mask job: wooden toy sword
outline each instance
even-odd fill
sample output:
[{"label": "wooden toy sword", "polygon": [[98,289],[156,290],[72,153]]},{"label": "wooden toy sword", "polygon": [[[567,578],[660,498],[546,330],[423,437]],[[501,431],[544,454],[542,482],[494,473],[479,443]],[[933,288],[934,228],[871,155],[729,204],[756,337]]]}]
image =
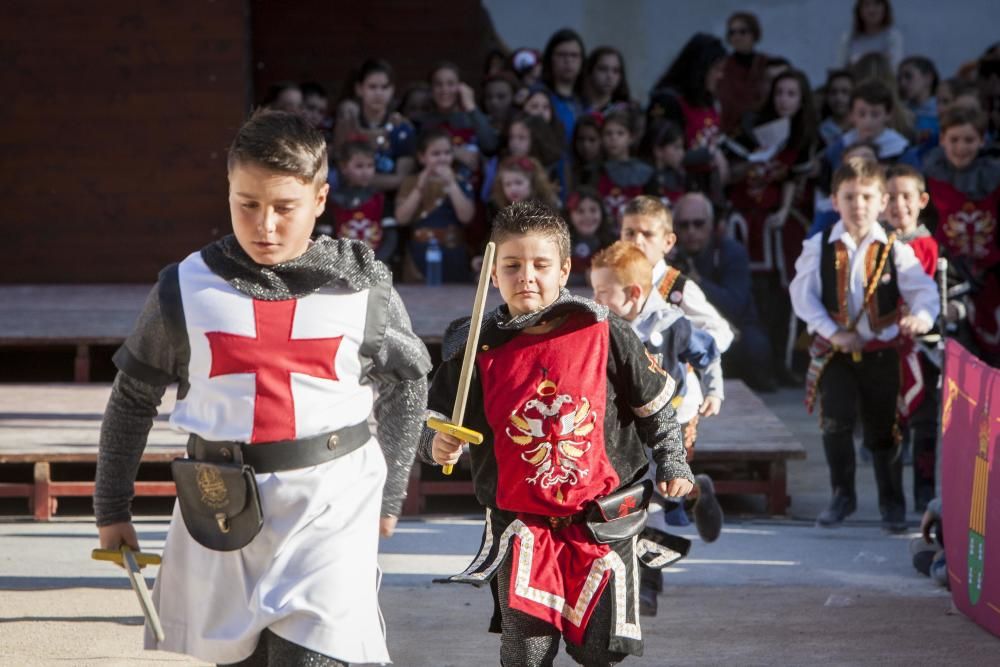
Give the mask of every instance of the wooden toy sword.
[{"label": "wooden toy sword", "polygon": [[[480,331],[485,308],[486,296],[489,286],[495,251],[495,244],[491,242],[486,246],[471,318],[469,332],[460,373],[457,393],[450,422],[433,417],[427,419],[428,428],[454,437],[462,441],[478,445],[483,442],[483,434],[462,426],[470,386],[474,369]],[[444,465],[442,471],[446,476],[452,473],[453,465]]]},{"label": "wooden toy sword", "polygon": [[161,623],[145,581],[141,573],[140,565],[160,565],[161,559],[158,555],[139,552],[133,552],[129,546],[123,544],[119,550],[101,549],[94,549],[91,555],[94,560],[105,560],[114,562],[125,567],[131,585],[137,596],[144,615],[147,622],[158,642],[164,641],[165,636]]}]

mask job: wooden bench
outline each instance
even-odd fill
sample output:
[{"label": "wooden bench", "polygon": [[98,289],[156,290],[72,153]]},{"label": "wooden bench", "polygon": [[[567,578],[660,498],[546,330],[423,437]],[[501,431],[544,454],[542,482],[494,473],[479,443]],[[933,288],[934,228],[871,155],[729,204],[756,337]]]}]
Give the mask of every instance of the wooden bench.
[{"label": "wooden bench", "polygon": [[[96,465],[101,418],[110,392],[108,384],[32,385],[0,385],[0,483],[0,497],[27,498],[29,509],[36,520],[49,520],[57,510],[59,497],[92,497],[94,489],[93,469]],[[164,415],[155,420],[141,463],[135,488],[137,496],[174,496],[176,491],[166,466],[175,458],[184,455],[186,436],[169,429]],[[167,415],[173,406],[173,392],[168,390],[160,409]]]},{"label": "wooden bench", "polygon": [[[61,347],[75,349],[74,381],[84,383],[91,380],[91,349],[95,346],[119,346],[131,331],[152,285],[96,285],[0,285],[0,347],[16,348],[35,347]],[[409,313],[414,331],[427,345],[439,344],[447,325],[455,319],[470,314],[475,290],[474,285],[444,285],[437,287],[418,285],[396,285],[397,289]],[[490,309],[500,303],[499,292],[491,289],[488,301]]]},{"label": "wooden bench", "polygon": [[725,384],[726,397],[720,415],[700,420],[692,467],[695,472],[709,472],[713,479],[717,495],[764,494],[767,500],[767,513],[774,515],[784,515],[791,501],[787,493],[787,461],[806,459],[806,452],[802,445],[766,404],[741,381],[727,380]]},{"label": "wooden bench", "polygon": [[[701,420],[692,468],[697,472],[710,472],[718,495],[764,494],[767,499],[767,513],[774,515],[784,515],[791,501],[787,493],[787,460],[806,458],[805,449],[770,409],[742,381],[728,380],[725,384],[726,399],[720,415]],[[411,479],[404,513],[422,513],[428,496],[472,495],[473,491],[468,475],[467,456],[454,471],[455,479],[445,478],[435,467],[415,465]]]}]

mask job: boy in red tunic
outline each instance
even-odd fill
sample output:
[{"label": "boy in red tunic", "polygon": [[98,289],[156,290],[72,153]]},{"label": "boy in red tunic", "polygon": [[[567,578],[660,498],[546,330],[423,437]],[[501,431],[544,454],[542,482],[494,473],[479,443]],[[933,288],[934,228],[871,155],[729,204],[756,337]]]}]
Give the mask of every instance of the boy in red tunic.
[{"label": "boy in red tunic", "polygon": [[[901,367],[899,405],[900,416],[905,422],[902,429],[903,439],[912,445],[914,510],[922,513],[935,495],[936,446],[938,427],[938,383],[941,371],[914,343],[913,339],[907,338],[902,341],[899,353]],[[886,175],[889,200],[885,210],[889,223],[897,231],[897,240],[910,246],[924,271],[931,277],[935,275],[938,256],[938,244],[918,218],[930,200],[926,192],[924,177],[910,165],[898,164],[889,168]]]},{"label": "boy in red tunic", "polygon": [[[564,289],[570,272],[569,234],[565,221],[538,202],[521,201],[502,210],[495,221],[491,239],[498,244],[493,279],[506,304],[485,316],[464,425],[485,435],[483,444],[471,448],[471,467],[477,498],[487,508],[485,533],[479,555],[466,571],[450,580],[482,585],[496,576],[502,627],[501,662],[507,666],[551,664],[565,635],[569,655],[586,665],[609,665],[643,652],[636,585],[637,560],[661,568],[673,558],[643,527],[642,512],[651,492],[629,493],[605,512],[605,520],[595,516],[594,502],[624,489],[636,489],[647,468],[646,445],[658,465],[658,487],[667,496],[686,496],[694,484],[671,403],[677,384],[647,353],[627,323],[590,300],[573,296]],[[469,321],[454,322],[444,336],[442,365],[435,376],[428,404],[429,413],[441,416],[452,413]],[[462,452],[462,442],[425,428],[419,452],[424,461],[454,465]],[[633,529],[602,537],[600,531],[630,523]]]},{"label": "boy in red tunic", "polygon": [[941,117],[940,147],[931,151],[925,160],[924,171],[932,205],[939,219],[934,235],[952,265],[960,267],[974,286],[968,317],[976,354],[995,367],[1000,361],[1000,237],[996,222],[1000,216],[1000,161],[979,153],[984,143],[986,119],[981,110],[955,105]]},{"label": "boy in red tunic", "polygon": [[362,241],[375,252],[377,258],[386,262],[395,249],[395,233],[387,238],[384,220],[386,199],[384,193],[375,189],[372,184],[375,174],[375,163],[376,153],[374,145],[363,135],[349,138],[339,149],[338,166],[340,181],[338,188],[329,195],[333,227],[317,225],[317,231],[339,238]]}]

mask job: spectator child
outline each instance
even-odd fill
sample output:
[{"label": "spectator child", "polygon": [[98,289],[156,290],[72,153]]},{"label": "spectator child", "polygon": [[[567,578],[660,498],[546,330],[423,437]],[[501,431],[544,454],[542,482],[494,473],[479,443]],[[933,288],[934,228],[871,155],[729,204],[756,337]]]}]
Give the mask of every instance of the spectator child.
[{"label": "spectator child", "polygon": [[491,193],[491,202],[496,212],[515,202],[531,198],[538,200],[547,206],[555,206],[558,201],[544,169],[538,161],[529,156],[510,156],[500,162]]},{"label": "spectator child", "polygon": [[[939,397],[938,383],[940,372],[937,366],[908,339],[900,349],[901,373],[900,414],[904,421],[902,431],[904,443],[912,445],[913,493],[915,511],[922,512],[935,496],[935,476]],[[887,190],[889,197],[886,214],[890,226],[897,231],[897,240],[910,246],[924,271],[933,278],[937,270],[938,246],[928,230],[919,221],[920,214],[929,202],[923,174],[908,165],[896,165],[887,170]]]},{"label": "spectator child", "polygon": [[483,83],[482,108],[489,118],[494,129],[499,132],[508,124],[514,105],[514,97],[520,86],[516,80],[507,72],[501,72],[487,78]]},{"label": "spectator child", "polygon": [[572,156],[573,164],[572,182],[577,187],[583,186],[596,187],[599,179],[603,156],[601,137],[601,121],[598,117],[591,114],[586,114],[577,119],[572,138]]},{"label": "spectator child", "polygon": [[[706,414],[716,414],[722,401],[722,373],[718,351],[710,335],[693,327],[678,309],[667,304],[653,287],[651,266],[643,253],[634,244],[619,241],[595,255],[591,279],[595,300],[628,322],[656,363],[672,377],[679,378],[677,393],[671,403],[677,411],[684,437],[687,460],[691,461],[694,454],[694,442],[700,407],[704,407]],[[718,539],[722,523],[722,511],[715,499],[713,481],[706,475],[696,475],[696,487],[686,500],[697,500],[694,511],[698,531],[706,543]],[[640,568],[640,613],[655,617],[657,610],[657,592],[662,590],[662,576],[660,571]],[[685,526],[691,524],[681,502],[672,509],[652,512],[650,522],[665,532],[668,526]],[[707,398],[703,394],[697,373],[704,374]],[[649,476],[655,479],[655,469],[651,469]]]},{"label": "spectator child", "polygon": [[[501,620],[500,659],[504,665],[553,665],[563,636],[570,656],[583,665],[611,665],[642,651],[635,575],[639,552],[654,549],[643,560],[667,564],[663,549],[643,535],[641,522],[599,542],[603,522],[585,525],[582,514],[592,502],[623,490],[633,500],[616,503],[606,516],[628,517],[645,509],[648,485],[633,486],[648,469],[646,446],[657,464],[657,487],[666,496],[684,496],[694,487],[673,409],[669,404],[676,382],[649,360],[642,345],[628,325],[594,302],[570,295],[564,288],[570,272],[569,232],[562,218],[530,199],[503,209],[494,222],[492,239],[497,245],[493,282],[505,303],[483,319],[463,426],[483,434],[484,442],[470,449],[472,477],[478,501],[487,507],[483,549],[468,569],[450,581],[482,584],[496,577]],[[453,409],[469,324],[465,318],[450,325],[442,344],[443,363],[434,376],[427,406],[431,414],[444,415]],[[458,463],[464,444],[453,437],[425,429],[420,448],[421,459],[442,465]],[[573,603],[550,603],[555,598]]]},{"label": "spectator child", "polygon": [[426,270],[426,250],[432,238],[442,250],[442,276],[444,282],[466,282],[469,278],[469,266],[464,241],[464,228],[475,216],[475,207],[471,187],[466,180],[456,174],[453,168],[454,153],[451,134],[443,127],[431,127],[420,131],[417,142],[417,158],[422,168],[418,174],[408,176],[401,185],[396,204],[396,218],[399,225],[410,227],[410,238],[407,249],[407,269],[404,273],[409,280],[422,280]]},{"label": "spectator child", "polygon": [[653,165],[655,170],[653,176],[647,184],[645,193],[659,197],[668,208],[689,190],[689,178],[684,166],[685,149],[683,132],[677,124],[669,120],[663,120],[654,126],[649,148],[652,155]]},{"label": "spectator child", "polygon": [[421,128],[425,117],[433,111],[433,103],[430,86],[425,82],[419,81],[409,84],[404,90],[400,98],[397,110],[403,117],[409,120],[418,132]]},{"label": "spectator child", "polygon": [[374,251],[377,258],[387,262],[395,250],[396,236],[394,227],[384,225],[385,194],[373,188],[376,151],[365,135],[347,140],[341,147],[338,155],[339,187],[329,195],[329,199],[333,222],[332,229],[317,227],[317,231],[341,238],[356,240],[363,242]]},{"label": "spectator child", "polygon": [[413,125],[400,113],[391,111],[390,106],[394,93],[393,70],[385,60],[370,59],[361,64],[355,78],[353,88],[356,104],[346,109],[354,109],[342,114],[337,129],[338,136],[346,138],[361,133],[367,136],[375,148],[375,173],[371,185],[378,190],[387,193],[390,203],[404,179],[415,171],[414,157],[416,134]]},{"label": "spectator child", "polygon": [[583,67],[582,82],[584,112],[605,115],[616,109],[627,109],[631,111],[639,111],[631,98],[626,74],[624,58],[620,51],[610,46],[602,46],[596,48],[589,54]]},{"label": "spectator child", "polygon": [[893,107],[893,93],[880,82],[869,81],[857,85],[853,90],[851,96],[851,129],[825,151],[823,158],[826,162],[831,173],[839,167],[844,149],[858,142],[870,141],[876,144],[878,161],[884,164],[905,163],[915,167],[919,165],[915,149],[910,146],[908,140],[898,132],[888,127],[888,123]]},{"label": "spectator child", "polygon": [[937,218],[935,237],[951,263],[961,268],[977,289],[971,297],[975,307],[968,322],[980,357],[995,366],[1000,359],[1000,327],[995,314],[1000,305],[1000,235],[997,229],[997,221],[1000,216],[1000,161],[980,154],[985,140],[986,118],[982,111],[954,104],[941,118],[940,147],[930,152],[925,160],[924,171],[931,203]]},{"label": "spectator child", "polygon": [[601,130],[602,144],[605,156],[597,187],[602,197],[607,214],[616,223],[620,221],[622,209],[631,199],[641,194],[653,175],[652,167],[639,159],[631,157],[631,147],[634,135],[633,114],[626,110],[617,110],[605,117]]},{"label": "spectator child", "polygon": [[[810,409],[819,396],[824,451],[828,462],[833,493],[830,504],[817,518],[817,526],[835,527],[856,510],[854,430],[860,404],[865,447],[871,452],[883,529],[895,533],[906,531],[906,506],[902,483],[902,459],[896,436],[897,399],[899,391],[898,338],[925,334],[936,320],[940,307],[935,283],[923,270],[910,247],[887,235],[877,218],[887,202],[883,170],[878,163],[852,158],[839,167],[832,181],[833,202],[842,219],[829,230],[804,241],[790,290],[794,310],[816,337],[812,346],[806,400]],[[909,313],[900,318],[900,297]]]},{"label": "spectator child", "polygon": [[499,147],[499,138],[488,117],[477,108],[473,89],[461,80],[460,71],[456,65],[447,61],[436,64],[428,78],[431,84],[432,111],[423,118],[424,127],[444,127],[453,139],[455,159],[472,174],[479,173],[482,155],[493,155]]},{"label": "spectator child", "polygon": [[[765,105],[757,119],[758,125],[787,118],[790,127],[788,137],[768,160],[736,162],[731,168],[731,179],[736,182],[730,189],[730,197],[735,213],[731,218],[737,237],[747,246],[752,273],[754,301],[772,347],[771,354],[776,379],[790,386],[800,386],[801,378],[795,378],[790,367],[795,324],[787,294],[793,264],[805,237],[806,227],[812,216],[812,195],[807,184],[807,175],[813,165],[812,157],[817,143],[816,118],[811,89],[805,74],[798,70],[790,69],[775,78]],[[761,148],[749,132],[742,139],[748,150]]]},{"label": "spectator child", "polygon": [[823,92],[823,104],[821,110],[821,121],[818,131],[824,147],[832,145],[851,127],[850,116],[851,95],[854,83],[851,73],[847,70],[832,70],[828,73]]},{"label": "spectator child", "polygon": [[332,128],[332,122],[328,114],[329,106],[328,94],[321,84],[313,82],[305,82],[300,85],[302,97],[302,112],[307,121],[315,128],[323,132],[325,136],[330,136]]},{"label": "spectator child", "polygon": [[483,175],[483,186],[481,192],[482,201],[487,202],[491,199],[498,166],[504,157],[532,157],[542,165],[545,173],[552,183],[558,182],[558,168],[561,156],[560,134],[553,133],[550,127],[539,117],[529,115],[523,112],[517,112],[510,120],[503,134],[503,148],[500,155],[495,156],[485,163]]},{"label": "spectator child", "polygon": [[938,72],[933,62],[924,56],[910,56],[903,60],[899,67],[898,75],[900,96],[906,106],[914,116],[915,144],[918,148],[918,156],[922,159],[929,150],[938,144],[939,127],[937,101],[934,95],[939,83]]},{"label": "spectator child", "polygon": [[733,341],[734,336],[731,328],[715,307],[708,302],[703,291],[676,268],[669,265],[666,260],[673,250],[677,239],[673,229],[673,218],[671,212],[658,198],[642,195],[629,202],[624,209],[621,224],[620,239],[635,244],[642,250],[653,267],[653,282],[662,297],[670,304],[681,309],[695,327],[705,330],[712,336],[720,352],[725,352]]},{"label": "spectator child", "polygon": [[566,205],[567,217],[570,224],[571,262],[570,285],[579,286],[588,284],[587,277],[590,267],[592,256],[615,241],[615,235],[607,216],[599,193],[592,188],[582,187],[576,190],[568,197]]},{"label": "spectator child", "polygon": [[541,82],[542,72],[542,55],[538,50],[527,48],[519,48],[512,53],[510,57],[510,70],[516,75],[521,87],[527,88]]}]

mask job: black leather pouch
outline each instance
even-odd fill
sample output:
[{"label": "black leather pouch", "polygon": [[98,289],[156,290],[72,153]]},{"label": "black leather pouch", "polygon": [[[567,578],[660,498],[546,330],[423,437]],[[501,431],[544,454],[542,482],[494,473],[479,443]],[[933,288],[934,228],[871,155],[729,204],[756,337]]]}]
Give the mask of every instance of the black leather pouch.
[{"label": "black leather pouch", "polygon": [[628,539],[642,532],[646,525],[648,505],[653,493],[653,483],[647,479],[638,484],[590,502],[586,509],[585,524],[593,539],[601,545]]},{"label": "black leather pouch", "polygon": [[184,522],[191,536],[199,543],[209,549],[220,551],[231,551],[240,549],[250,543],[264,525],[258,490],[252,467],[241,463],[214,463],[179,457],[172,462],[171,469]]}]

